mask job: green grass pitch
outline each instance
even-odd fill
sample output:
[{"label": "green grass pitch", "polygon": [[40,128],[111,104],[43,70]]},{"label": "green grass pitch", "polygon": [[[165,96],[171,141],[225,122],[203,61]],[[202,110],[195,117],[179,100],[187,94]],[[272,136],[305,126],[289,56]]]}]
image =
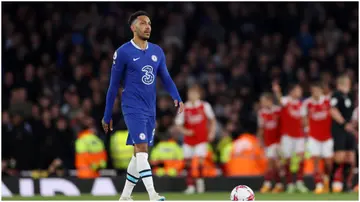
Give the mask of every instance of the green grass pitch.
[{"label": "green grass pitch", "polygon": [[[339,200],[343,201],[346,200],[359,201],[358,193],[352,193],[330,194],[324,194],[318,195],[311,193],[302,194],[298,193],[290,194],[285,193],[277,194],[267,194],[255,193],[255,200],[272,200],[276,201],[281,200]],[[190,195],[185,195],[181,193],[160,193],[165,196],[167,200],[220,200],[224,201],[229,199],[230,192],[207,192],[209,193]],[[35,196],[33,197],[25,197],[15,196],[11,198],[2,198],[2,200],[56,200],[110,200],[118,200],[120,196],[98,196],[84,195],[77,197],[62,196],[58,195],[60,196],[50,197]],[[134,193],[133,198],[135,200],[148,200],[148,196],[147,193]]]}]

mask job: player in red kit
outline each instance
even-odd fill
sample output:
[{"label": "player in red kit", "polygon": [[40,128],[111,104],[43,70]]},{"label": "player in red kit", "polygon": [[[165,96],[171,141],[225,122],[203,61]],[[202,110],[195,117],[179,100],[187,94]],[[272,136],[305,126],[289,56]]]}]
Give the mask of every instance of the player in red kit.
[{"label": "player in red kit", "polygon": [[[280,122],[281,130],[280,128],[281,134],[280,146],[285,162],[284,167],[285,171],[287,187],[287,193],[293,193],[297,190],[302,193],[308,192],[308,190],[303,181],[304,167],[304,159],[303,161],[305,146],[305,142],[303,128],[303,120],[301,115],[301,111],[302,103],[300,99],[302,95],[302,88],[298,85],[294,85],[290,86],[288,96],[282,96],[281,89],[278,84],[274,83],[273,86],[273,90],[278,100],[282,107],[281,114]],[[300,158],[299,169],[297,174],[296,187],[294,183],[293,184],[292,174],[290,170],[290,160],[294,152]]]},{"label": "player in red kit", "polygon": [[[184,143],[183,147],[185,163],[187,170],[187,177],[186,179],[188,188],[185,191],[186,194],[192,194],[196,192],[201,193],[205,192],[205,186],[204,181],[201,176],[202,176],[202,165],[207,154],[208,148],[208,142],[213,140],[215,136],[216,125],[216,121],[213,110],[209,103],[201,100],[201,88],[197,85],[191,87],[188,91],[188,100],[185,105],[184,113],[178,114],[175,120],[175,123],[184,135]],[[194,156],[199,157],[200,165],[198,168],[200,172],[200,177],[196,181],[196,190],[195,189],[195,182],[191,173],[191,161]]]},{"label": "player in red kit", "polygon": [[274,193],[278,193],[283,191],[283,186],[280,179],[279,173],[278,162],[278,158],[280,138],[280,124],[279,126],[280,118],[281,108],[273,103],[273,95],[270,93],[264,93],[260,98],[260,102],[261,108],[258,113],[258,136],[262,141],[262,142],[265,147],[265,153],[268,160],[268,169],[264,177],[264,182],[260,192],[265,193],[271,191],[272,185],[272,181],[276,182],[274,188],[272,191]]},{"label": "player in red kit", "polygon": [[[309,151],[314,161],[315,174],[314,179],[315,179],[316,187],[314,192],[317,194],[325,193],[329,192],[329,176],[331,173],[332,167],[333,149],[334,143],[331,134],[331,130],[330,99],[324,95],[320,84],[315,83],[311,87],[311,97],[305,100],[303,104],[302,113],[306,127],[308,127],[308,143]],[[323,159],[325,163],[325,171],[322,176],[318,168],[321,159]]]}]

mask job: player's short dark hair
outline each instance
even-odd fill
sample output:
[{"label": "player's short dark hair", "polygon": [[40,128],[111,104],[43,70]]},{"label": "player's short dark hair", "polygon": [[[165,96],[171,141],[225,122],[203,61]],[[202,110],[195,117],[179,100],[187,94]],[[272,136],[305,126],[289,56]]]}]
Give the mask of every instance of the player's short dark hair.
[{"label": "player's short dark hair", "polygon": [[273,100],[274,98],[273,94],[270,92],[265,92],[263,93],[262,93],[260,97],[263,97],[270,100]]},{"label": "player's short dark hair", "polygon": [[196,83],[192,85],[188,88],[188,91],[193,90],[197,91],[200,95],[200,97],[203,97],[204,96],[204,92],[202,86],[200,84]]},{"label": "player's short dark hair", "polygon": [[202,86],[200,84],[196,83],[192,85],[187,89],[190,90],[195,90],[199,92],[201,95],[203,88],[202,90]]},{"label": "player's short dark hair", "polygon": [[345,78],[346,79],[350,79],[350,76],[348,74],[344,73],[345,74],[341,74],[341,75],[337,77],[336,82],[338,84],[342,84]]},{"label": "player's short dark hair", "polygon": [[311,87],[323,88],[323,84],[322,83],[318,81],[315,81],[311,83]]},{"label": "player's short dark hair", "polygon": [[131,26],[134,21],[135,20],[140,16],[146,16],[150,18],[149,14],[146,12],[141,10],[139,11],[134,12],[136,13],[131,14],[128,20],[129,27],[130,26]]},{"label": "player's short dark hair", "polygon": [[300,87],[300,84],[296,83],[293,83],[289,84],[288,88],[288,92],[289,92],[293,91],[296,87]]}]

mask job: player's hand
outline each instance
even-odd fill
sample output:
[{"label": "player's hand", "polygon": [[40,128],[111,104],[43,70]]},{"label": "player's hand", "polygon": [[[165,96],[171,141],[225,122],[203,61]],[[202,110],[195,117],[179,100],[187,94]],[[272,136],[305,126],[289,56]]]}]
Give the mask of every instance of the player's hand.
[{"label": "player's hand", "polygon": [[216,134],[214,133],[209,133],[208,137],[210,142],[213,142],[215,138]]},{"label": "player's hand", "polygon": [[194,134],[195,133],[191,130],[186,130],[185,134],[183,135],[189,136],[193,136]]},{"label": "player's hand", "polygon": [[113,123],[112,119],[111,119],[109,124],[105,123],[104,119],[102,119],[102,126],[106,134],[107,133],[108,133],[109,129],[111,130],[109,131],[113,131]]},{"label": "player's hand", "polygon": [[177,101],[179,100],[174,100],[174,104],[177,109],[178,107],[178,112],[177,113],[179,114],[183,112],[184,110],[184,103],[182,102]]},{"label": "player's hand", "polygon": [[350,133],[355,133],[355,129],[354,129],[352,124],[351,123],[347,123],[345,126],[345,130]]}]

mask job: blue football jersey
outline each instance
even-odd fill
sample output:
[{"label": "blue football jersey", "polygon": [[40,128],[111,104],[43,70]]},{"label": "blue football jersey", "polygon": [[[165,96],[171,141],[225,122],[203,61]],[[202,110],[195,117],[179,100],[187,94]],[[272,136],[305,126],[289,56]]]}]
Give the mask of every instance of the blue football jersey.
[{"label": "blue football jersey", "polygon": [[155,116],[156,112],[156,77],[159,76],[166,90],[167,90],[174,100],[181,101],[178,91],[173,81],[170,76],[166,66],[166,59],[162,48],[155,44],[148,42],[145,50],[140,49],[132,40],[124,44],[114,52],[111,74],[110,85],[107,93],[104,120],[108,124],[111,118],[111,113],[116,96],[121,82],[123,86],[122,98],[121,103],[123,114],[143,114],[151,116]]}]

